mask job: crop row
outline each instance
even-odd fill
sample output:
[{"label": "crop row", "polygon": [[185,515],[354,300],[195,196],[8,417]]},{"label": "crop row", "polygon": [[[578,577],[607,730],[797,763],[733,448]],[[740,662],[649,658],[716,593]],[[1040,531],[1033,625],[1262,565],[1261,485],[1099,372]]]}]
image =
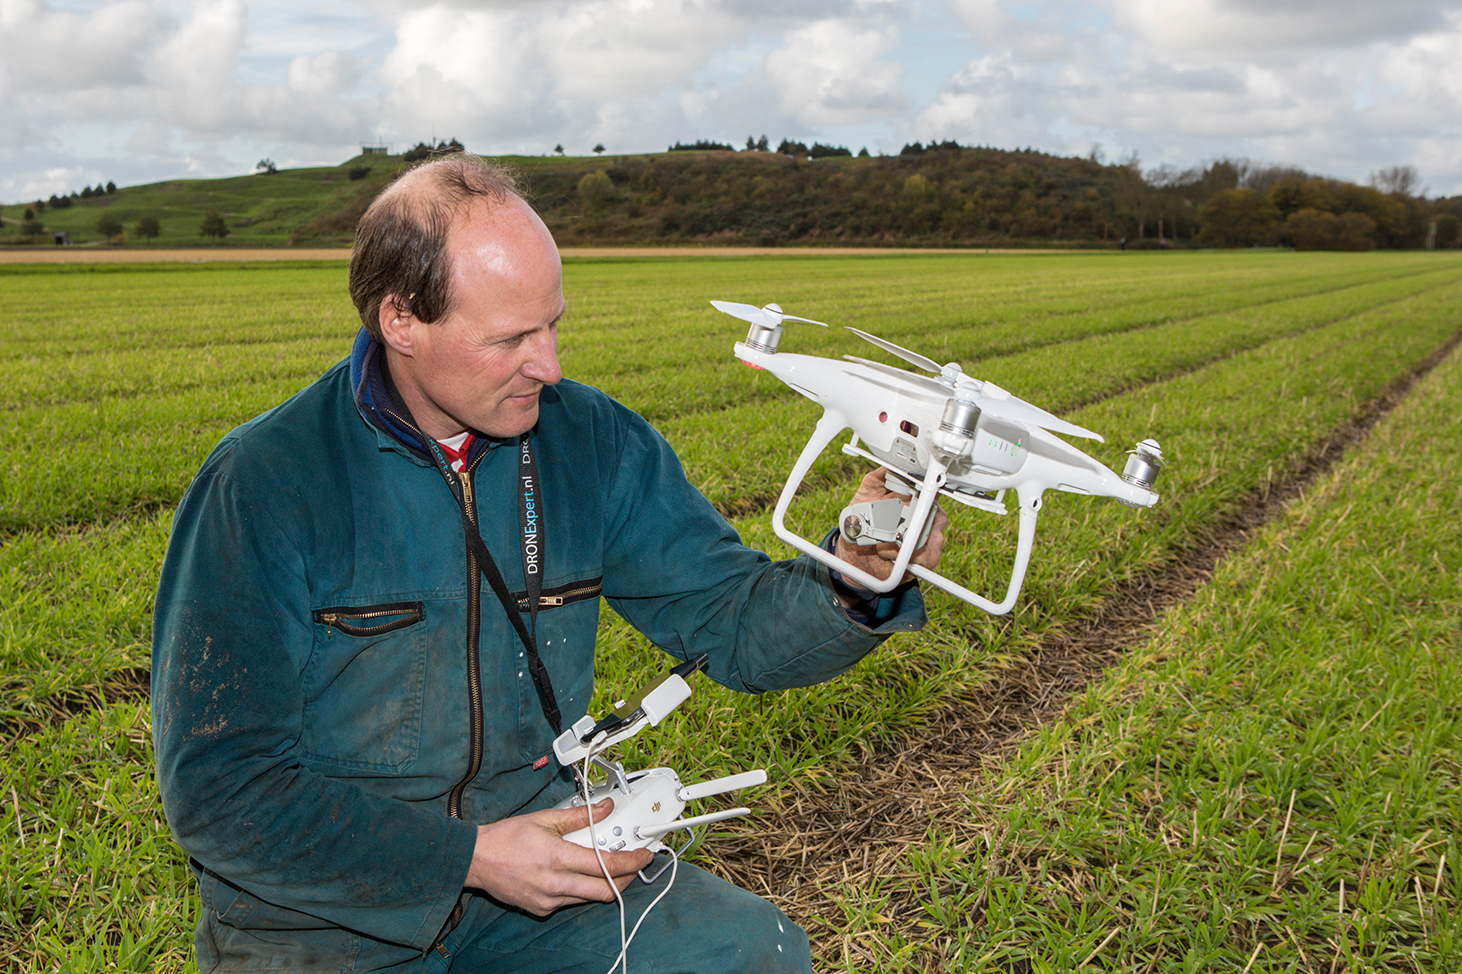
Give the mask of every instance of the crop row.
[{"label": "crop row", "polygon": [[[338,338],[302,337],[279,341],[164,350],[152,348],[15,360],[0,366],[10,422],[0,436],[0,531],[108,517],[122,511],[173,504],[207,451],[228,428],[284,399],[344,353],[349,327]],[[1402,265],[1408,273],[1344,287],[1322,274],[1327,289],[1164,324],[1158,319],[1118,330],[1089,316],[1076,322],[1036,319],[963,328],[957,341],[931,324],[920,350],[964,357],[967,364],[1020,341],[1033,348],[989,364],[985,376],[1056,409],[1068,408],[1274,337],[1448,287],[1455,275],[1448,266]],[[726,510],[767,493],[779,462],[766,468],[740,459],[781,456],[808,407],[790,400],[781,385],[733,365],[728,352],[742,326],[698,304],[678,312],[681,320],[642,325],[584,322],[565,328],[565,371],[604,388],[655,421],[678,446],[732,435],[753,437],[734,458],[718,452],[686,459],[694,478]],[[787,340],[788,349],[881,355],[838,328],[831,336],[809,326]],[[659,334],[659,348],[644,350],[640,370],[626,368],[625,333],[651,327]],[[821,270],[819,285],[828,288],[829,269],[861,267],[861,262],[799,261]],[[745,273],[755,266],[757,288],[763,288],[764,267],[785,270],[783,262],[733,265]],[[711,270],[725,274],[722,264],[669,265]],[[586,264],[586,277],[605,275],[606,267]],[[936,264],[955,278],[961,264]],[[851,320],[871,326],[867,309]],[[706,294],[713,285],[681,285]],[[595,347],[593,357],[573,349]]]},{"label": "crop row", "polygon": [[[1210,260],[1187,271],[1138,262],[1122,267],[1093,258],[975,258],[967,257],[769,260],[755,265],[755,286],[765,300],[778,299],[834,321],[882,331],[938,336],[931,352],[971,359],[1109,330],[1121,330],[1374,283],[1449,272],[1448,267],[1418,260],[1361,267],[1321,263],[1288,268],[1249,263],[1227,268]],[[177,350],[192,349],[235,382],[257,381],[278,372],[277,355],[258,346],[286,342],[303,351],[312,339],[324,340],[306,375],[342,356],[356,321],[343,287],[341,264],[308,268],[148,271],[132,276],[46,269],[4,274],[23,310],[3,327],[0,359],[0,408],[190,390],[211,381],[201,362],[177,372]],[[708,297],[747,294],[747,263],[570,263],[565,271],[570,308],[563,349],[572,373],[596,383],[635,372],[714,371],[724,357],[725,341],[744,327],[709,311]],[[833,353],[841,341],[814,331],[800,337],[809,352]],[[659,398],[653,393],[635,405],[653,409]],[[864,284],[851,288],[842,283],[855,273]],[[890,301],[893,289],[908,293]]]}]

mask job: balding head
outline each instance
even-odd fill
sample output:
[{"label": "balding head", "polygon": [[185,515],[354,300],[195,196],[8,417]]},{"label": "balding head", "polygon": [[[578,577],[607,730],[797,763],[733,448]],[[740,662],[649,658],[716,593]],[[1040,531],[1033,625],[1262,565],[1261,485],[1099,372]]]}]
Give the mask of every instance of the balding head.
[{"label": "balding head", "polygon": [[380,305],[389,298],[397,309],[428,323],[438,321],[452,309],[452,263],[446,247],[453,220],[478,201],[494,206],[522,201],[512,170],[461,152],[414,168],[403,174],[374,200],[359,222],[349,275],[349,290],[366,329],[377,341],[381,340]]}]

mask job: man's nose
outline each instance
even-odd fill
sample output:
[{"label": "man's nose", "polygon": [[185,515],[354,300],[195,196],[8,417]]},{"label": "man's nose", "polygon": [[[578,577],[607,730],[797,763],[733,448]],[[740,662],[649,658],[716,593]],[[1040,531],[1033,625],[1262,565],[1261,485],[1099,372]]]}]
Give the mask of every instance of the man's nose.
[{"label": "man's nose", "polygon": [[557,355],[556,329],[548,332],[534,341],[530,354],[522,369],[522,373],[526,376],[547,385],[555,384],[563,377]]}]

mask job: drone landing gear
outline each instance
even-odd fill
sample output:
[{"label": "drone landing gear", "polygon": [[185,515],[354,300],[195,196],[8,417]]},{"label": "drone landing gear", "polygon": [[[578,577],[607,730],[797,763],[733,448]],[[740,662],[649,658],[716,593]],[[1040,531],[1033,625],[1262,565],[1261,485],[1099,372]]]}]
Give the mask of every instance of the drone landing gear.
[{"label": "drone landing gear", "polygon": [[[909,573],[993,615],[1004,615],[1013,607],[1019,595],[1029,563],[1041,501],[1039,493],[1029,498],[1018,488],[1020,498],[1017,548],[1011,578],[1003,601],[996,603],[933,571],[909,562],[913,554],[927,538],[935,502],[941,493],[963,504],[1005,514],[1003,506],[991,499],[965,495],[945,489],[948,467],[935,455],[922,478],[900,470],[900,479],[913,490],[912,513],[906,513],[908,506],[903,504],[895,531],[902,531],[899,553],[887,579],[879,579],[789,530],[784,521],[792,500],[815,460],[841,432],[852,426],[838,411],[827,409],[791,471],[773,514],[773,528],[779,538],[859,585],[881,593],[890,592]],[[886,525],[888,512],[880,512]]]}]

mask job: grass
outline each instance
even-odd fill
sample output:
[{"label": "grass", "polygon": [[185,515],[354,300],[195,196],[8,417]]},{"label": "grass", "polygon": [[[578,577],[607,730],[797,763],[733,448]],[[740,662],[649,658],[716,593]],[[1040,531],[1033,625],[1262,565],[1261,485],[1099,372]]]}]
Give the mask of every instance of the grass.
[{"label": "grass", "polygon": [[[748,543],[782,552],[756,499],[777,489],[816,411],[772,380],[736,366],[728,351],[741,328],[703,305],[708,297],[763,301],[871,329],[933,354],[947,347],[971,369],[1109,436],[1092,450],[1113,466],[1125,444],[1155,434],[1173,456],[1159,508],[1145,514],[1079,497],[1050,497],[1023,601],[1011,619],[994,620],[947,598],[931,596],[931,627],[891,643],[834,684],[779,696],[740,698],[703,681],[682,713],[628,749],[632,761],[670,761],[690,775],[767,765],[774,781],[753,800],[775,804],[780,788],[829,780],[829,765],[914,728],[945,697],[978,684],[991,665],[1089,608],[1119,581],[1191,541],[1457,331],[1462,267],[1433,255],[1220,255],[1162,258],[816,258],[571,262],[565,271],[572,317],[563,330],[566,371],[612,389],[657,418],[699,484],[729,508]],[[162,266],[131,271],[0,271],[20,307],[0,345],[0,405],[8,417],[0,489],[0,711],[7,737],[0,860],[9,881],[0,914],[0,962],[16,970],[183,967],[195,901],[152,791],[146,706],[118,691],[145,662],[152,589],[172,506],[205,452],[226,429],[283,398],[345,352],[354,327],[339,263],[301,267]],[[1198,956],[1231,960],[1224,936],[1241,921],[1256,931],[1241,947],[1270,942],[1263,916],[1232,918],[1222,908],[1245,900],[1232,881],[1295,851],[1301,820],[1318,829],[1328,794],[1347,806],[1347,828],[1369,841],[1386,815],[1393,838],[1438,830],[1455,792],[1424,821],[1396,818],[1400,800],[1435,804],[1413,780],[1445,769],[1450,739],[1436,738],[1432,763],[1395,771],[1397,796],[1377,809],[1317,784],[1344,748],[1397,768],[1419,759],[1397,745],[1422,713],[1454,718],[1399,687],[1406,665],[1430,674],[1437,702],[1457,627],[1420,635],[1439,654],[1429,670],[1394,646],[1401,626],[1458,616],[1436,591],[1367,617],[1370,630],[1333,626],[1371,660],[1348,684],[1313,682],[1324,666],[1259,653],[1222,668],[1199,692],[1196,669],[1172,684],[1209,709],[1198,715],[1135,681],[1216,649],[1180,641],[1150,651],[1084,713],[981,787],[968,822],[1009,815],[983,846],[938,830],[884,887],[844,891],[846,938],[877,941],[879,962],[892,969],[926,960],[1072,966],[1123,924],[1094,957],[1150,957],[1159,969],[1185,970],[1173,937],[1188,930]],[[1395,565],[1331,537],[1328,562],[1317,547],[1291,591],[1345,606]],[[1455,427],[1423,420],[1436,442],[1413,435],[1381,465],[1403,510],[1436,493],[1438,452],[1458,448]],[[982,514],[958,524],[968,542],[948,551],[945,571],[988,591],[1008,574],[1009,528]],[[617,695],[664,667],[659,653],[605,612],[600,634],[600,694]],[[1275,584],[1242,598],[1209,596],[1209,630],[1242,622],[1248,641],[1309,617],[1302,597],[1271,607]],[[1326,692],[1336,708],[1303,726],[1336,728],[1336,739],[1271,780],[1257,770],[1280,764],[1297,738],[1279,720]],[[836,515],[853,471],[834,460],[793,510],[808,534]],[[1197,909],[1208,881],[1224,892],[1213,918],[1153,919],[1157,941],[1131,939],[1144,896]],[[1159,727],[1161,763],[1142,764],[1143,743],[1085,755],[1085,735]],[[928,907],[912,935],[878,920],[881,898],[898,894]],[[867,354],[844,332],[808,328],[788,337],[827,354]],[[1399,934],[1377,948],[1378,927],[1347,942],[1377,965],[1396,955]],[[1196,811],[1203,859],[1164,848]],[[1383,896],[1380,868],[1344,873],[1353,896]],[[1168,864],[1128,876],[1137,891],[1124,901],[1113,864],[1159,860]],[[1455,544],[1444,548],[1434,584],[1456,586]],[[1330,936],[1318,922],[1295,931],[1308,956]],[[1318,523],[1370,531],[1375,518],[1320,514]],[[1262,830],[1280,823],[1297,791],[1290,832],[1266,846]],[[1234,584],[1287,561],[1270,548]],[[1394,558],[1440,545],[1451,536],[1422,534]],[[1441,853],[1430,837],[1416,854],[1435,870]],[[1164,792],[1140,806],[1141,784],[1152,779]],[[1145,709],[1148,696],[1169,701],[1161,721]],[[1197,620],[1167,630],[1172,639],[1201,631]],[[1456,909],[1446,869],[1436,895]],[[1378,836],[1376,858],[1402,855]],[[1275,713],[1262,705],[1274,693],[1287,702]],[[1298,911],[1301,897],[1268,907]]]},{"label": "grass", "polygon": [[[1014,757],[971,786],[965,824],[932,823],[928,847],[908,857],[905,874],[882,890],[848,889],[846,934],[880,953],[879,969],[900,969],[899,953],[968,970],[1071,970],[1264,971],[1447,971],[1462,967],[1462,841],[1462,731],[1458,584],[1462,533],[1453,514],[1462,500],[1453,471],[1462,456],[1462,355],[1455,353],[1355,453],[1219,571],[1191,603],[1162,620],[1159,633]],[[890,937],[887,926],[867,922],[898,888],[923,892],[925,914],[913,929]]]}]

